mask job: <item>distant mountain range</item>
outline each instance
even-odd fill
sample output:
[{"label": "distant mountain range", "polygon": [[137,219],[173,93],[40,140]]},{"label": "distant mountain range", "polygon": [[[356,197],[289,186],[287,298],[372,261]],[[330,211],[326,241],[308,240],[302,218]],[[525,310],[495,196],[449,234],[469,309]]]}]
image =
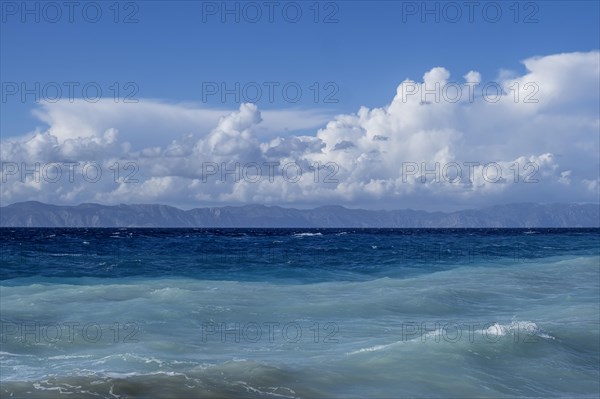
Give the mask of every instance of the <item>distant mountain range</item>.
[{"label": "distant mountain range", "polygon": [[573,227],[600,227],[600,204],[543,204],[523,203],[493,206],[481,209],[467,210],[446,213],[409,210],[378,211],[346,208],[341,206],[324,206],[307,210],[260,205],[232,206],[193,209],[186,211],[166,205],[122,205],[111,206],[89,203],[72,206],[58,206],[32,201],[0,207],[0,227],[188,227],[227,228],[231,227],[280,228],[446,228]]}]

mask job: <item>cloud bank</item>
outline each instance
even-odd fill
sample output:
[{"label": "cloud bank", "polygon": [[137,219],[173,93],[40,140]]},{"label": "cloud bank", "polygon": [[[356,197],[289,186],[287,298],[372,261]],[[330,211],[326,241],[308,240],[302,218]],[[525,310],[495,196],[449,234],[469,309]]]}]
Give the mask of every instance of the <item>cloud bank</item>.
[{"label": "cloud bank", "polygon": [[329,118],[324,112],[294,109],[262,112],[253,104],[241,104],[238,110],[208,110],[189,104],[174,104],[148,99],[132,104],[103,101],[88,103],[81,100],[42,104],[33,112],[49,128],[1,140],[2,182],[0,198],[3,205],[29,199],[65,205],[84,202],[117,203],[162,203],[183,207],[255,203],[300,206],[334,204],[372,208],[454,209],[522,201],[598,202],[600,185],[599,171],[600,145],[600,52],[568,53],[525,59],[526,74],[485,80],[477,71],[464,71],[458,79],[443,67],[432,68],[419,80],[402,80],[389,104],[379,108],[366,108]]}]

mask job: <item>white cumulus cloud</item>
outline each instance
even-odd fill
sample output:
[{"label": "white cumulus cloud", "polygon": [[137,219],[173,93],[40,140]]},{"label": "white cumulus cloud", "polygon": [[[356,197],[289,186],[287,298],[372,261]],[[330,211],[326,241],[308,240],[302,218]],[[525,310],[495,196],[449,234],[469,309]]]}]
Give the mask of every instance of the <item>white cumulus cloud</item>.
[{"label": "white cumulus cloud", "polygon": [[356,112],[331,116],[316,110],[260,110],[255,104],[243,104],[236,110],[208,110],[192,104],[176,104],[146,99],[132,104],[103,101],[93,104],[80,101],[43,104],[33,112],[49,128],[1,140],[0,156],[2,163],[1,203],[31,200],[70,204],[82,202],[126,203],[164,203],[185,207],[253,202],[294,206],[313,206],[332,203],[373,208],[467,208],[493,203],[532,201],[598,202],[599,190],[599,93],[600,59],[598,51],[583,53],[568,53],[528,58],[523,63],[527,71],[521,76],[502,74],[496,83],[474,70],[461,71],[457,80],[447,68],[437,66],[424,73],[421,80],[401,81],[389,103],[379,108],[360,107]]}]

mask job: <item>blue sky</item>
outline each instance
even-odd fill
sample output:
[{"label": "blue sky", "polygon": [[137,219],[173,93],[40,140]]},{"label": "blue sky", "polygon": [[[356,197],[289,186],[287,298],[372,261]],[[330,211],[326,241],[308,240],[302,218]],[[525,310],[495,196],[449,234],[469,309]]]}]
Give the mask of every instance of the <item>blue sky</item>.
[{"label": "blue sky", "polygon": [[[349,113],[362,105],[377,106],[388,101],[396,85],[406,78],[418,79],[427,69],[441,65],[458,75],[475,68],[488,80],[494,80],[500,69],[523,71],[521,60],[533,56],[575,51],[589,51],[599,48],[599,1],[563,1],[519,2],[519,23],[514,23],[516,2],[499,2],[503,14],[497,23],[486,22],[482,5],[474,9],[474,22],[469,22],[467,6],[461,6],[462,16],[455,24],[449,8],[444,15],[443,2],[438,2],[440,23],[435,23],[435,15],[426,15],[426,23],[421,22],[421,13],[413,15],[404,3],[415,3],[419,9],[422,2],[394,2],[338,1],[335,8],[322,1],[319,7],[321,21],[329,16],[338,23],[314,23],[314,2],[301,2],[302,18],[295,24],[285,21],[281,5],[274,10],[274,22],[269,22],[266,6],[261,7],[263,14],[258,23],[246,22],[240,7],[240,23],[235,23],[235,15],[226,15],[227,23],[221,23],[221,13],[203,15],[203,1],[138,1],[136,9],[122,4],[119,19],[123,19],[131,13],[137,23],[113,23],[114,13],[109,2],[102,3],[103,16],[97,24],[87,23],[78,8],[74,10],[75,23],[69,23],[66,8],[58,23],[45,22],[40,8],[40,23],[34,23],[35,15],[25,15],[27,23],[21,23],[21,15],[6,15],[1,37],[2,81],[17,82],[103,82],[104,91],[114,82],[135,82],[139,88],[138,97],[166,99],[172,101],[203,102],[202,82],[225,82],[232,88],[235,82],[300,82],[304,91],[298,106],[314,106],[314,97],[309,88],[314,82],[335,82],[339,90],[332,98],[340,102],[318,105]],[[25,105],[11,98],[2,104],[2,134],[8,136],[27,132],[35,121],[29,114],[35,100],[30,94]],[[276,92],[274,104],[268,101],[265,93],[259,103],[264,109],[286,105],[280,92]],[[208,106],[221,107],[222,102],[218,95],[207,95]],[[232,95],[227,97],[227,106],[235,102]],[[321,89],[323,95],[333,93],[333,89]],[[494,19],[493,9],[489,8],[489,20]],[[235,1],[225,7],[235,8]],[[292,19],[294,9],[287,9]],[[246,9],[248,19],[252,10]]]},{"label": "blue sky", "polygon": [[[4,140],[47,129],[57,116],[39,118],[40,106],[30,94],[23,102],[19,95],[6,94],[8,84],[32,86],[56,82],[63,87],[63,100],[69,95],[62,82],[97,83],[103,91],[103,98],[112,98],[113,82],[119,82],[120,97],[132,91],[127,82],[134,82],[136,99],[207,109],[234,111],[242,104],[230,94],[223,103],[219,93],[206,93],[210,85],[233,87],[238,81],[242,89],[255,81],[262,89],[262,97],[256,104],[261,112],[284,110],[312,112],[330,120],[337,114],[354,114],[362,106],[372,109],[390,104],[400,83],[407,79],[421,81],[425,72],[443,66],[451,75],[450,81],[461,81],[467,72],[474,70],[487,82],[526,75],[527,70],[522,61],[535,57],[566,53],[589,53],[600,49],[599,1],[478,2],[471,22],[464,2],[415,2],[385,1],[291,2],[288,17],[299,6],[303,15],[296,24],[287,21],[281,9],[290,2],[279,2],[270,23],[264,2],[252,3],[260,6],[262,15],[257,23],[247,22],[243,16],[254,17],[254,10],[242,2],[158,1],[120,2],[118,23],[114,22],[115,2],[96,2],[103,14],[97,23],[90,23],[83,18],[81,9],[86,1],[74,10],[74,23],[69,22],[66,8],[56,24],[46,20],[54,18],[54,11],[40,2],[26,3],[34,10],[39,9],[39,23],[34,14],[22,15],[22,2],[3,2],[0,45],[3,92],[0,131]],[[313,135],[326,124],[315,119],[315,123],[299,124],[276,131],[280,124],[275,123],[268,136]],[[146,132],[153,145],[166,145],[187,131],[183,128],[171,136],[163,130]],[[290,81],[302,89],[302,98],[297,102],[286,101],[280,88]],[[240,23],[230,14],[223,23],[221,7],[240,8]],[[268,100],[265,82],[277,82],[273,102]],[[596,109],[595,96],[592,100],[572,105],[578,109]],[[439,8],[439,23],[433,14],[423,16],[422,7]],[[458,5],[463,15],[453,24],[454,5]],[[502,13],[497,22],[491,22],[498,7]],[[110,126],[124,134],[128,127]],[[131,15],[134,23],[122,23],[127,15]],[[142,145],[132,142],[132,150],[141,149]],[[314,23],[315,9],[319,10],[318,23]],[[81,97],[81,90],[76,88],[74,97]],[[323,23],[328,15],[332,23]],[[338,201],[333,197],[322,201]]]}]

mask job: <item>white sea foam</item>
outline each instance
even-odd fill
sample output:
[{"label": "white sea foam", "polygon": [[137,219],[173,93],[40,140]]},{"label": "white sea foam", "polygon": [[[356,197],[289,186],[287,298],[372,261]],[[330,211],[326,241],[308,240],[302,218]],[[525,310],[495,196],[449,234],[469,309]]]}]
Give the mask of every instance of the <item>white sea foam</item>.
[{"label": "white sea foam", "polygon": [[523,321],[513,320],[510,324],[505,324],[495,323],[484,330],[477,330],[478,333],[488,336],[498,336],[498,337],[517,334],[534,335],[541,338],[554,340],[554,337],[542,331],[536,323],[531,321]]},{"label": "white sea foam", "polygon": [[0,356],[4,356],[19,357],[33,357],[33,355],[23,354],[18,354],[2,351],[0,351]]},{"label": "white sea foam", "polygon": [[403,341],[398,341],[388,344],[371,346],[371,347],[362,348],[357,350],[346,353],[348,355],[353,355],[361,353],[370,352],[372,352],[384,350],[398,345],[403,343]]},{"label": "white sea foam", "polygon": [[[286,387],[256,387],[258,388],[252,387],[249,383],[242,381],[236,381],[232,384],[242,386],[247,392],[262,395],[277,397],[294,399],[299,398],[296,394],[294,390]],[[282,394],[275,392],[278,390],[286,390],[288,393],[288,395]]]},{"label": "white sea foam", "polygon": [[308,237],[318,236],[322,236],[322,233],[318,232],[314,233],[310,232],[305,232],[301,233],[296,233],[292,235],[297,238]]}]

